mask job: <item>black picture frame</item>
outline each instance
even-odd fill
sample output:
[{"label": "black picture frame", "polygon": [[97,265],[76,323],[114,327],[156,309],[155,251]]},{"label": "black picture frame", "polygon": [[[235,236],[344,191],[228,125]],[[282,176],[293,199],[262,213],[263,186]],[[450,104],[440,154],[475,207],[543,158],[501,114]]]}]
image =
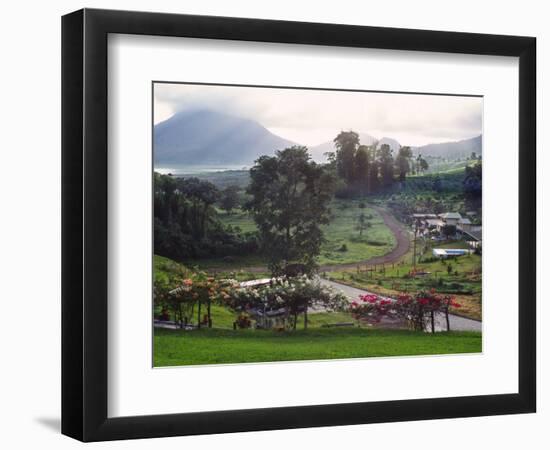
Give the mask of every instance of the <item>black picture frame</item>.
[{"label": "black picture frame", "polygon": [[[479,34],[217,17],[84,9],[62,17],[62,433],[83,441],[92,441],[342,425],[536,412],[536,91],[536,38],[530,37]],[[519,384],[517,393],[463,397],[302,406],[110,418],[107,414],[108,385],[107,368],[107,193],[107,36],[111,33],[285,43],[489,55],[515,56],[519,58],[519,321]]]}]

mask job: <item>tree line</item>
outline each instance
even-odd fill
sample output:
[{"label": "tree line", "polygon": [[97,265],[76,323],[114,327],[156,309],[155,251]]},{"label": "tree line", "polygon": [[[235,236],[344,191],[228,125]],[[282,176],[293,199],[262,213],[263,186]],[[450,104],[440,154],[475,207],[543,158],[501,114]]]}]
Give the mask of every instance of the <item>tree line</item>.
[{"label": "tree line", "polygon": [[376,142],[371,145],[361,145],[358,133],[351,131],[341,131],[334,140],[336,151],[328,153],[329,164],[334,168],[340,181],[340,185],[335,195],[341,197],[349,197],[376,193],[391,188],[394,183],[404,181],[408,174],[423,174],[429,167],[427,162],[420,154],[415,158],[410,147],[406,146],[400,147],[396,155],[388,144],[380,144]]},{"label": "tree line", "polygon": [[243,233],[238,229],[225,225],[220,220],[214,205],[218,204],[227,211],[231,211],[238,204],[237,191],[232,187],[221,191],[212,183],[195,178],[176,178],[166,175],[154,173],[154,248],[156,254],[178,260],[215,256],[224,256],[251,253],[257,252],[259,246],[256,233]]}]

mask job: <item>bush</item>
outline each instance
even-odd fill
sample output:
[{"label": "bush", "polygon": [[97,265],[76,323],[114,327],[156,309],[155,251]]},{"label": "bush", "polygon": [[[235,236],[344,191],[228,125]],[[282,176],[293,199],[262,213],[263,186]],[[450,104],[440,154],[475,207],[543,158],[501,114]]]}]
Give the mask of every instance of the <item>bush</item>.
[{"label": "bush", "polygon": [[348,250],[347,245],[344,243],[339,249],[338,251],[343,252],[347,252]]}]

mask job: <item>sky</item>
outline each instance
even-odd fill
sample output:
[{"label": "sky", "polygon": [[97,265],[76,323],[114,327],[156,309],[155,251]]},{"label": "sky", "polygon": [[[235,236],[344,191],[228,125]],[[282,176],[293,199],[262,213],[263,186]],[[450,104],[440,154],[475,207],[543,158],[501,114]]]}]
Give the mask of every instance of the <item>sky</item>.
[{"label": "sky", "polygon": [[167,119],[177,111],[189,109],[210,109],[254,120],[281,137],[306,146],[313,146],[332,140],[342,129],[368,133],[378,139],[388,137],[396,139],[403,145],[418,146],[432,143],[453,141],[470,138],[482,134],[483,99],[479,97],[359,92],[250,87],[221,86],[156,83],[154,89],[154,120],[155,124]]}]

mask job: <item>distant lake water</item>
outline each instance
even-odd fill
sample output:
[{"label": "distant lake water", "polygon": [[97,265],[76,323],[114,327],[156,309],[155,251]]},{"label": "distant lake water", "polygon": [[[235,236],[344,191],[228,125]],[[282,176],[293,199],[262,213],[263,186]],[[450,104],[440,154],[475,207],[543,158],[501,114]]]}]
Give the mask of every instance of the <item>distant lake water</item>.
[{"label": "distant lake water", "polygon": [[195,165],[197,166],[189,165],[174,165],[169,167],[163,167],[155,166],[154,170],[159,173],[166,175],[167,174],[171,174],[177,176],[188,175],[192,175],[202,173],[208,173],[229,171],[244,170],[248,170],[250,166],[242,165]]}]

